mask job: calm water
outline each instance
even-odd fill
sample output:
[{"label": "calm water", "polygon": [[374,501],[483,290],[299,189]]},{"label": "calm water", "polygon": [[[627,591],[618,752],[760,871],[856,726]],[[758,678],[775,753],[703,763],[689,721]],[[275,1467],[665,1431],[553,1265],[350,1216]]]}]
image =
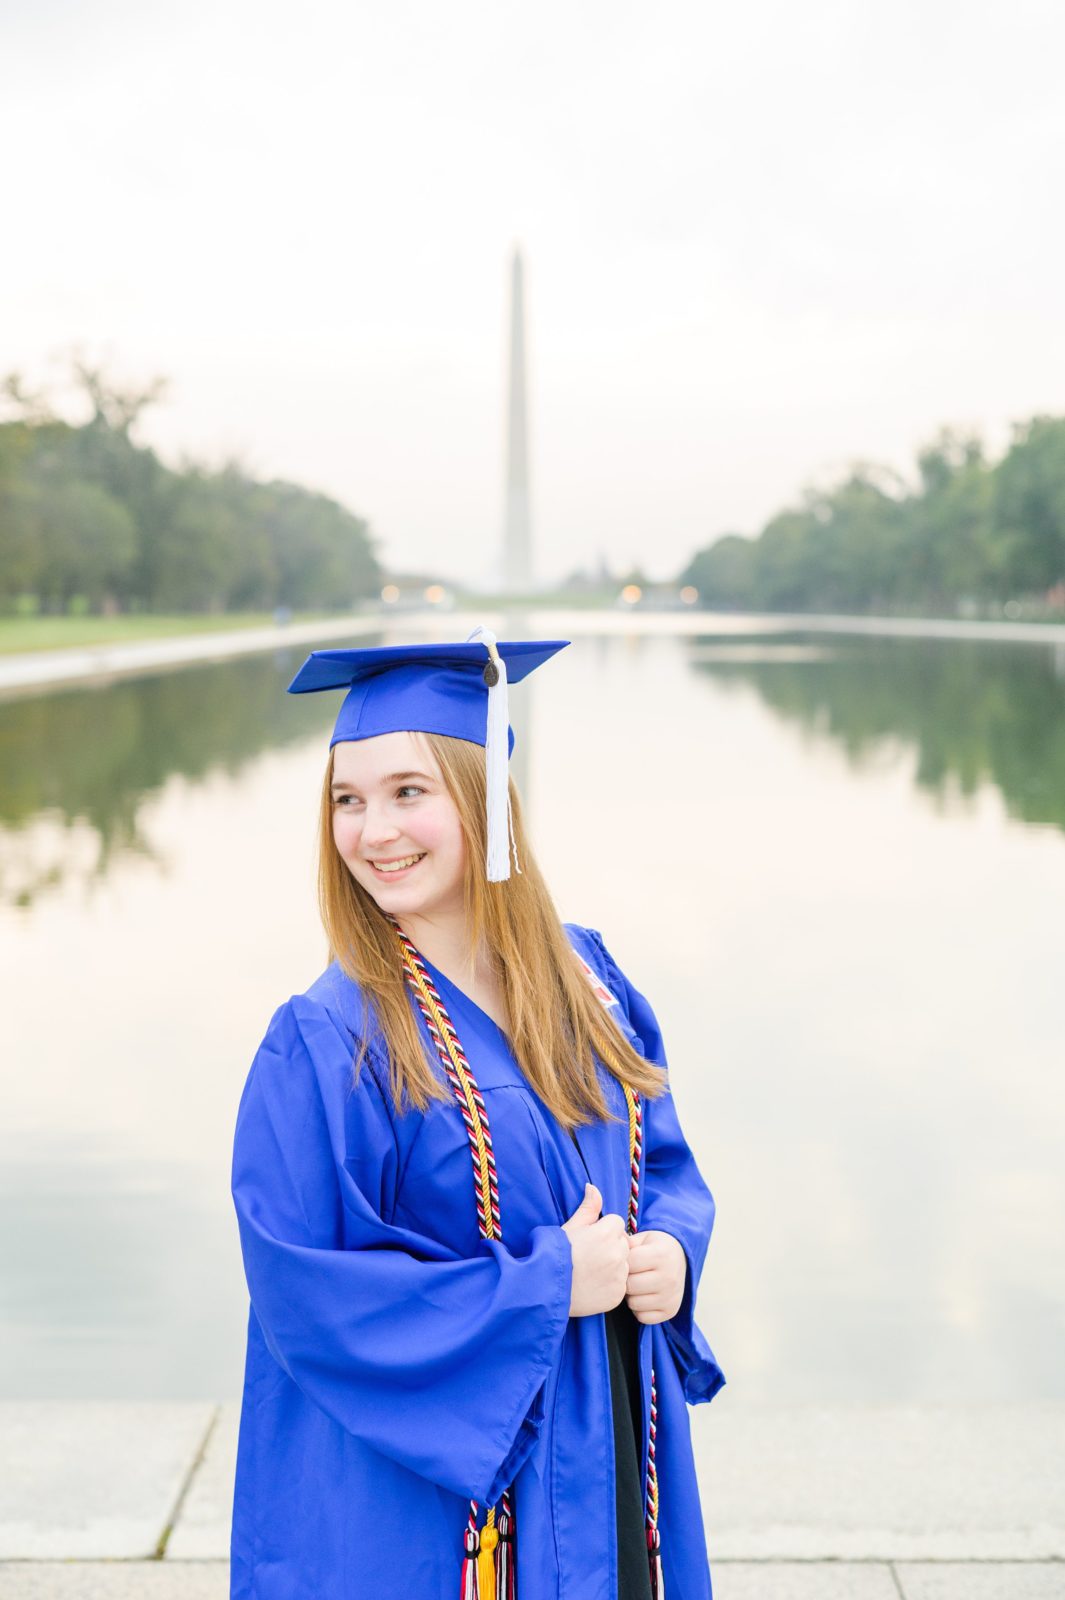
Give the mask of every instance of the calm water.
[{"label": "calm water", "polygon": [[[540,855],[564,917],[595,925],[663,1021],[679,1113],[719,1207],[698,1314],[738,1399],[773,1400],[1062,1398],[1065,1394],[1064,1162],[1065,664],[1048,648],[842,639],[726,640],[584,639],[514,692],[517,772]],[[228,1397],[239,1393],[246,1300],[227,1179],[233,1119],[248,1064],[276,1004],[314,979],[326,960],[313,902],[312,857],[318,787],[337,699],[282,693],[304,650],[0,704],[0,959],[5,980],[0,1246],[0,1394],[33,1396]]]}]

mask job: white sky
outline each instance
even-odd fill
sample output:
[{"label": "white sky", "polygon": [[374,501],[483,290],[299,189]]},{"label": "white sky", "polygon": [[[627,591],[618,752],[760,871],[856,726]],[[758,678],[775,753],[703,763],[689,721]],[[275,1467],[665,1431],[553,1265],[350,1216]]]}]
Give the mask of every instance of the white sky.
[{"label": "white sky", "polygon": [[506,291],[511,242],[525,247],[529,309],[533,518],[538,574],[553,578],[598,555],[669,576],[696,547],[724,531],[751,532],[802,490],[862,457],[909,470],[915,448],[943,422],[978,426],[998,450],[1013,419],[1065,408],[1065,92],[1065,12],[1055,0],[745,0],[744,4],[559,0],[328,0],[188,0],[163,8],[122,0],[2,0],[5,247],[0,252],[0,367],[45,380],[74,343],[130,380],[168,374],[172,392],[142,431],[167,459],[239,455],[249,469],[325,489],[368,517],[392,566],[435,565],[475,580],[492,578],[502,520]]}]

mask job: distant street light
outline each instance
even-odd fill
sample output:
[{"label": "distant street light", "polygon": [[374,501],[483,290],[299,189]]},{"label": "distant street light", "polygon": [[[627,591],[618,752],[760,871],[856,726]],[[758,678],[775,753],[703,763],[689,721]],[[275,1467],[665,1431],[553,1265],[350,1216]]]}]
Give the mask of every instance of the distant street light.
[{"label": "distant street light", "polygon": [[391,605],[397,603],[400,597],[400,590],[398,586],[390,583],[385,585],[381,591],[381,599],[383,603]]},{"label": "distant street light", "polygon": [[446,599],[446,592],[443,586],[437,584],[433,584],[426,587],[424,591],[424,599],[431,604],[440,604]]},{"label": "distant street light", "polygon": [[686,585],[680,589],[679,596],[682,603],[689,605],[696,603],[699,597],[699,592],[694,586]]},{"label": "distant street light", "polygon": [[627,584],[621,591],[620,599],[626,604],[633,605],[639,602],[642,597],[642,590],[640,586],[635,584]]}]

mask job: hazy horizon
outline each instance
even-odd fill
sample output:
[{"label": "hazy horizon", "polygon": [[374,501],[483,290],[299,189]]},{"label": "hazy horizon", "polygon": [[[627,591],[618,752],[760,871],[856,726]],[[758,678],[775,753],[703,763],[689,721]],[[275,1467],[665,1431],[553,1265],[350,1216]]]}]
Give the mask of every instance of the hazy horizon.
[{"label": "hazy horizon", "polygon": [[1006,446],[1011,421],[1065,409],[1065,333],[1060,312],[1065,105],[1059,85],[1065,14],[1051,4],[859,6],[816,0],[799,12],[775,0],[714,16],[695,4],[523,8],[480,0],[449,9],[401,0],[387,8],[188,3],[175,26],[125,0],[47,0],[3,19],[9,78],[4,109],[12,242],[0,266],[7,316],[0,365],[40,385],[57,378],[72,345],[128,382],[167,375],[171,396],[148,414],[139,436],[169,460],[239,458],[250,472],[319,488],[368,518],[390,568],[441,567],[467,580],[490,582],[502,532],[507,271],[515,242],[523,247],[527,284],[533,537],[537,577],[546,581],[599,559],[671,576],[693,551],[727,530],[754,534],[767,517],[859,458],[910,473],[916,449],[944,424],[979,429],[993,452]]}]

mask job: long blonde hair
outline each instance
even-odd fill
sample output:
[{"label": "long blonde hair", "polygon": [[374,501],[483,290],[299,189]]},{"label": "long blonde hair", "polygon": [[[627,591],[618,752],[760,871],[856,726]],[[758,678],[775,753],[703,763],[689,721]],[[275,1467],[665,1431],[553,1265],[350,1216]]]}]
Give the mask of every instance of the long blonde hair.
[{"label": "long blonde hair", "polygon": [[[481,747],[468,741],[426,732],[425,738],[458,812],[465,845],[464,905],[471,954],[482,939],[496,970],[506,1002],[511,1049],[528,1082],[565,1128],[612,1117],[597,1077],[596,1056],[616,1079],[652,1099],[666,1091],[666,1073],[634,1049],[596,996],[578,962],[530,848],[515,787],[510,783],[514,838],[522,871],[501,882],[489,882],[486,875],[485,757]],[[409,996],[396,931],[371,896],[357,883],[337,849],[333,834],[332,749],[322,787],[318,852],[318,902],[331,956],[366,995],[389,1058],[393,1101],[402,1111],[406,1100],[424,1112],[432,1100],[451,1098],[419,1029]],[[357,1079],[367,1047],[366,1029],[354,1062]]]}]

